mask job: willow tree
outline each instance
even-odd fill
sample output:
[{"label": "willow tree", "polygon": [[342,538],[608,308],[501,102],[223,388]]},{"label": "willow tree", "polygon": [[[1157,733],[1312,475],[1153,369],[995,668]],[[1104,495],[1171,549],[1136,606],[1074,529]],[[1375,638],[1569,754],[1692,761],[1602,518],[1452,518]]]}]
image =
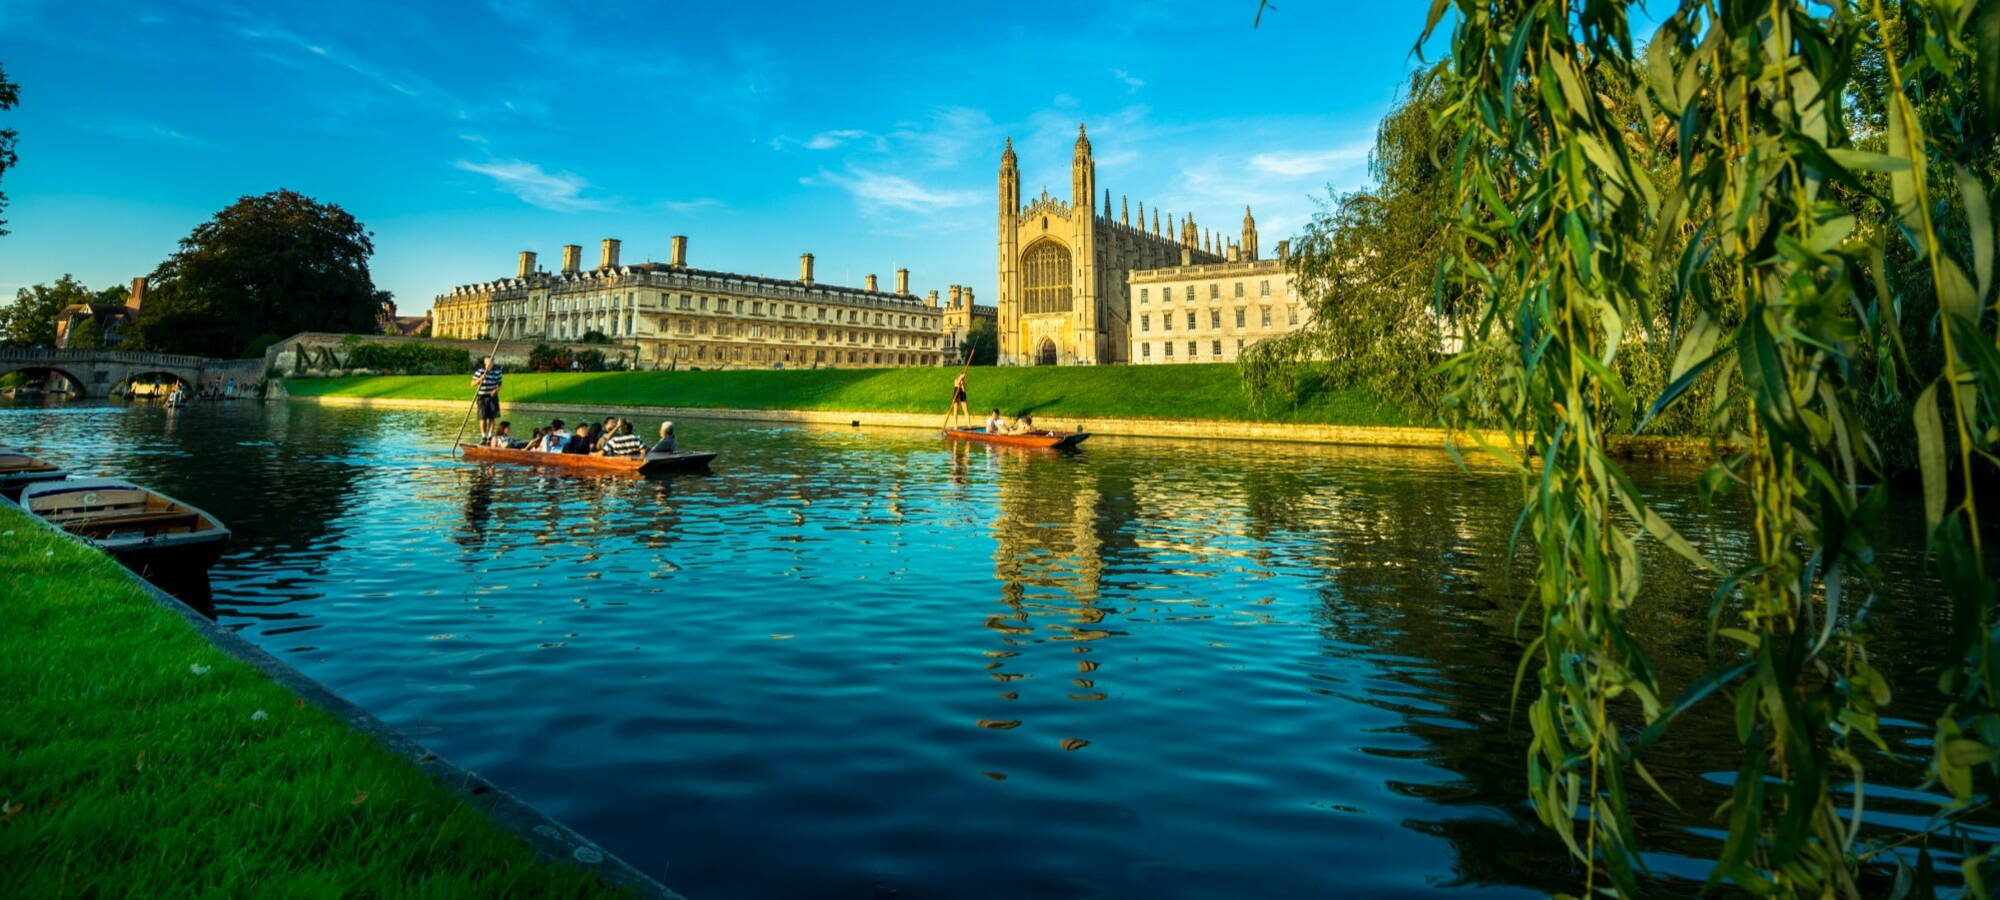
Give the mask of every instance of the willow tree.
[{"label": "willow tree", "polygon": [[[1423,39],[1455,10],[1449,57],[1437,70],[1439,131],[1460,136],[1451,158],[1454,246],[1441,280],[1477,297],[1449,372],[1460,422],[1502,423],[1515,441],[1486,448],[1523,473],[1523,529],[1536,546],[1536,633],[1524,665],[1534,675],[1528,784],[1539,815],[1585,866],[1587,887],[1637,892],[1643,868],[1627,790],[1650,779],[1644,753],[1688,709],[1708,703],[1732,708],[1742,751],[1712,879],[1762,893],[1861,896],[1860,869],[1884,849],[1863,838],[1863,785],[1888,685],[1869,662],[1867,613],[1874,601],[1870,527],[1890,499],[1865,412],[1882,393],[1921,386],[1905,408],[1918,444],[1932,557],[1950,589],[1956,632],[1943,683],[1954,705],[1939,723],[1933,773],[1956,800],[1929,828],[1945,828],[1992,797],[2000,732],[1993,580],[1983,571],[1973,481],[1999,444],[2000,356],[1994,337],[1990,179],[1957,160],[1991,138],[2000,61],[2000,12],[1975,13],[1973,0],[1758,0],[1681,0],[1639,53],[1630,30],[1640,4],[1626,0],[1434,0]],[[1696,421],[1733,450],[1702,479],[1705,491],[1742,490],[1750,500],[1751,559],[1719,575],[1711,629],[1726,649],[1715,668],[1670,701],[1624,623],[1644,584],[1638,544],[1656,539],[1703,566],[1714,566],[1652,510],[1607,448],[1636,404],[1655,414],[1673,411],[1698,389],[1708,398]],[[1657,395],[1636,396],[1620,359],[1662,345],[1674,360]],[[1868,102],[1883,111],[1879,152],[1856,127]],[[1941,351],[1934,365],[1909,354],[1907,337],[1930,332]],[[1983,852],[1967,860],[1966,883],[1983,895]],[[1921,261],[1892,284],[1891,252]],[[1638,105],[1640,128],[1616,112],[1626,97]],[[1663,172],[1648,159],[1664,144],[1673,164]],[[1856,79],[1867,60],[1880,60],[1880,78]],[[1940,239],[1956,216],[1963,246]],[[1960,110],[1927,120],[1920,108]],[[1902,313],[1935,307],[1931,320]]]}]

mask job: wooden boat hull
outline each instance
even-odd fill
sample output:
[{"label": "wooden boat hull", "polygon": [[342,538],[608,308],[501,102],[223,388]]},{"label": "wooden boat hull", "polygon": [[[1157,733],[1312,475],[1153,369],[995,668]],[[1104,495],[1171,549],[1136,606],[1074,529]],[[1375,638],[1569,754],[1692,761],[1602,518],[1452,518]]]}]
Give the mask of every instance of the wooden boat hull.
[{"label": "wooden boat hull", "polygon": [[959,427],[945,430],[944,436],[950,439],[999,445],[1043,449],[1070,449],[1079,445],[1091,435],[1085,432],[1069,432],[1041,431],[1022,434],[990,434],[980,427]]},{"label": "wooden boat hull", "polygon": [[0,446],[0,495],[10,499],[17,499],[25,487],[38,482],[62,480],[68,476],[66,471],[16,448]]},{"label": "wooden boat hull", "polygon": [[648,474],[676,472],[706,471],[718,454],[714,452],[685,451],[662,457],[649,458],[607,457],[589,454],[550,453],[496,448],[476,445],[460,445],[459,449],[465,459],[472,461],[517,464],[590,473],[617,474],[625,473]]},{"label": "wooden boat hull", "polygon": [[140,575],[159,582],[163,579],[177,582],[203,573],[219,559],[232,533],[210,514],[159,492],[118,479],[92,478],[42,482],[29,485],[21,492],[20,507],[77,539],[103,550]]}]

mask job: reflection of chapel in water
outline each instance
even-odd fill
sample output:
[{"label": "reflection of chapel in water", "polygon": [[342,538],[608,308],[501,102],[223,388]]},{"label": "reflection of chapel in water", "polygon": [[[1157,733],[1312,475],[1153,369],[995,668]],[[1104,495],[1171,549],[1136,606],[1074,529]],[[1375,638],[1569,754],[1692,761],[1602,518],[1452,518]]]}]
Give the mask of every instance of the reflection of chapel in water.
[{"label": "reflection of chapel in water", "polygon": [[1062,457],[994,449],[997,460],[997,511],[993,526],[996,541],[995,576],[1003,585],[1003,598],[1012,605],[1027,599],[1069,600],[1087,606],[1097,599],[1106,558],[1133,547],[1129,526],[1136,512],[1129,479],[1076,464]]}]

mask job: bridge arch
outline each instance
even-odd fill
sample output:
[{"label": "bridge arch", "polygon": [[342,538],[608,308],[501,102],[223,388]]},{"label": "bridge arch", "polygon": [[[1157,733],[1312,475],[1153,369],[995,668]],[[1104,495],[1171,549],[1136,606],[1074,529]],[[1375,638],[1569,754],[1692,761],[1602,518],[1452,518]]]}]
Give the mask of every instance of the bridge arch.
[{"label": "bridge arch", "polygon": [[[188,377],[170,370],[156,369],[143,371],[135,369],[124,377],[118,384],[112,386],[111,391],[113,395],[135,396],[135,389],[142,388],[149,394],[157,393],[160,397],[171,391],[177,383],[191,391],[197,386]],[[155,384],[159,386],[157,392],[153,389]]]},{"label": "bridge arch", "polygon": [[70,391],[79,397],[91,397],[89,382],[73,372],[62,367],[45,363],[24,363],[12,364],[0,363],[0,377],[16,373],[30,374],[41,373],[47,375],[58,375],[67,380]]}]

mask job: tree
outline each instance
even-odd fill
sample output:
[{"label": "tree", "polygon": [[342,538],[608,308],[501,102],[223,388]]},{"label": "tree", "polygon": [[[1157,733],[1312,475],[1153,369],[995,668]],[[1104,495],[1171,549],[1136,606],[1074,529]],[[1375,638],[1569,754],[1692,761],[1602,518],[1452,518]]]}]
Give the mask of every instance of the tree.
[{"label": "tree", "polygon": [[94,314],[77,319],[71,325],[64,343],[67,349],[92,349],[105,347],[104,328]]},{"label": "tree", "polygon": [[52,346],[55,339],[55,320],[58,312],[66,306],[94,302],[93,294],[69,274],[64,274],[51,285],[39,284],[18,290],[14,302],[0,310],[0,343],[18,346]]},{"label": "tree", "polygon": [[997,326],[994,319],[982,318],[975,318],[963,339],[962,347],[971,353],[971,365],[989,366],[997,364],[998,352]]},{"label": "tree", "polygon": [[376,333],[376,316],[390,296],[374,287],[367,262],[374,251],[370,232],[347,211],[288,190],[241,198],[192,231],[176,253],[154,271],[136,330],[137,345],[147,349],[215,356],[236,356],[263,333],[295,334],[299,332]]},{"label": "tree", "polygon": [[597,330],[589,330],[579,338],[579,342],[587,344],[609,344],[613,343],[610,337],[601,331]]},{"label": "tree", "polygon": [[[18,136],[15,129],[0,129],[0,176],[4,176],[5,171],[19,161],[15,148]],[[11,109],[18,104],[18,85],[8,81],[5,75],[4,67],[0,67],[0,111]],[[5,219],[0,219],[0,235],[7,234]],[[6,195],[0,192],[0,210],[4,210],[6,203]]]}]

